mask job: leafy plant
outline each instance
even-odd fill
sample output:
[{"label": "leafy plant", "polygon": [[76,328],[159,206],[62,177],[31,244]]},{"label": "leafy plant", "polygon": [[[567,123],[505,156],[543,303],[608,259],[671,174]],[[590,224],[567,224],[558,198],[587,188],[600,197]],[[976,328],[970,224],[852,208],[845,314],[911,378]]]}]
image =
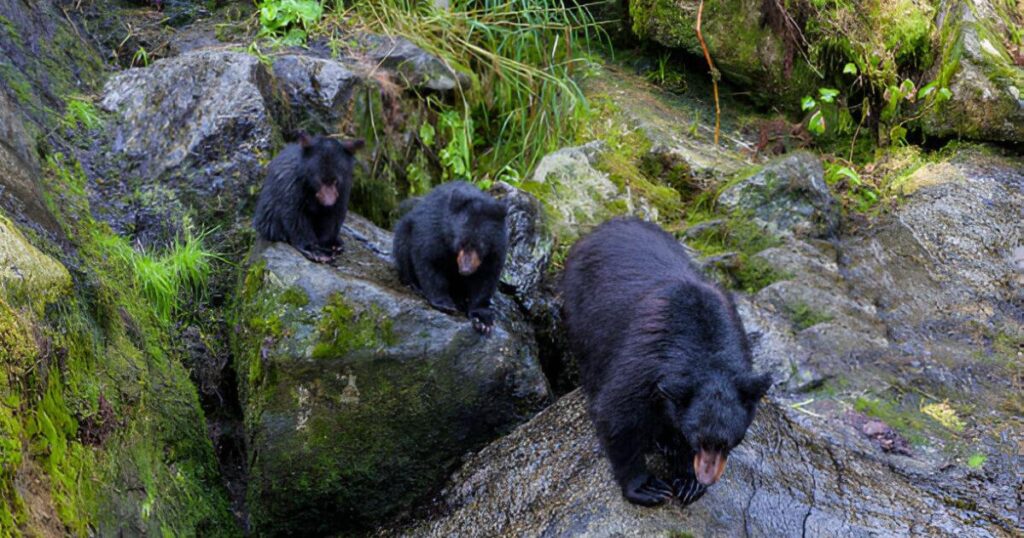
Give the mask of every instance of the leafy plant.
[{"label": "leafy plant", "polygon": [[65,114],[62,119],[62,124],[69,129],[76,129],[80,123],[85,128],[89,130],[98,128],[102,123],[98,112],[93,104],[88,98],[81,96],[74,96],[69,98],[66,104]]},{"label": "leafy plant", "polygon": [[150,60],[147,50],[143,47],[140,46],[133,56],[131,62],[131,67],[135,67],[136,65],[140,65],[144,67],[149,66]]},{"label": "leafy plant", "polygon": [[[337,48],[343,48],[354,24],[376,32],[404,37],[445,62],[459,81],[469,81],[460,88],[462,101],[454,105],[434,103],[439,115],[437,136],[445,144],[438,152],[449,178],[464,174],[482,185],[499,178],[522,178],[543,155],[573,140],[577,128],[589,115],[586,101],[573,76],[577,66],[582,66],[589,41],[603,35],[587,10],[541,0],[452,0],[447,9],[438,9],[433,2],[410,0],[382,0],[374,2],[357,2],[346,12],[339,1],[337,11],[322,26]],[[425,172],[418,164],[413,170],[421,182]]]},{"label": "leafy plant", "polygon": [[850,195],[855,208],[860,211],[866,211],[876,204],[880,198],[880,194],[876,188],[865,183],[858,172],[850,164],[839,161],[826,163],[824,179],[828,185]]},{"label": "leafy plant", "polygon": [[259,17],[261,28],[261,35],[282,38],[282,42],[286,45],[301,45],[305,43],[309,29],[320,20],[323,14],[323,4],[318,0],[264,0],[259,3]]}]

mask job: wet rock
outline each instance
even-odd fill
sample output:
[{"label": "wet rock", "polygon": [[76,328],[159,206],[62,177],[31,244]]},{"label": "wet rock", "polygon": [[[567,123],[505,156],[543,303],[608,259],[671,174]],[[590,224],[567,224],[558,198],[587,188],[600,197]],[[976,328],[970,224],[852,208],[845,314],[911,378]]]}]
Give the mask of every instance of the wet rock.
[{"label": "wet rock", "polygon": [[274,59],[273,68],[274,75],[286,93],[290,112],[301,117],[296,122],[310,132],[331,132],[343,117],[354,89],[362,78],[337,61],[298,55],[286,55]]},{"label": "wet rock", "polygon": [[462,87],[468,87],[469,81],[468,77],[455,71],[439,58],[428,53],[405,38],[371,35],[367,35],[363,37],[369,49],[365,52],[366,60],[376,65],[395,72],[405,87],[446,92]]},{"label": "wet rock", "polygon": [[701,102],[667,93],[636,74],[613,66],[602,66],[582,82],[585,93],[590,100],[610,100],[616,108],[623,128],[628,131],[638,130],[650,145],[642,157],[642,167],[652,176],[671,186],[684,195],[714,187],[750,165],[742,152],[753,152],[754,144],[739,132],[739,128],[728,115],[723,119],[720,144],[714,144],[714,111]]},{"label": "wet rock", "polygon": [[56,238],[63,236],[59,226],[45,204],[38,181],[41,173],[39,165],[34,153],[34,141],[30,137],[22,119],[21,111],[12,103],[4,92],[0,90],[0,208],[20,224]]},{"label": "wet rock", "polygon": [[871,455],[874,448],[854,430],[795,412],[771,398],[763,403],[744,443],[732,452],[724,477],[700,500],[684,509],[671,505],[653,509],[634,506],[623,500],[592,430],[583,395],[576,390],[526,424],[474,456],[454,476],[435,506],[439,515],[416,526],[393,533],[408,536],[660,536],[687,533],[697,536],[825,536],[920,535],[945,536],[1009,536],[1013,531],[993,521],[960,493],[915,486],[914,480],[895,472]]},{"label": "wet rock", "polygon": [[602,142],[592,142],[581,146],[563,148],[545,156],[538,164],[532,176],[523,183],[523,188],[541,199],[551,214],[550,222],[554,236],[563,244],[570,244],[591,227],[614,216],[625,213],[632,214],[648,220],[656,220],[656,210],[650,206],[635,204],[628,193],[622,193],[606,174],[594,167],[599,155],[607,149]]},{"label": "wet rock", "polygon": [[839,221],[839,207],[823,178],[823,170],[820,160],[810,152],[796,151],[769,162],[757,173],[722,192],[718,200],[724,207],[749,213],[772,233],[790,232],[800,237],[827,237],[835,232]]},{"label": "wet rock", "polygon": [[1024,165],[1018,158],[1002,158],[968,150],[956,155],[945,164],[952,171],[940,181],[930,182],[914,191],[892,217],[882,219],[860,236],[845,242],[842,246],[844,270],[853,292],[876,304],[898,336],[908,338],[943,319],[948,321],[972,319],[979,322],[1024,322],[1024,311],[1019,294],[1024,278],[1009,260],[1010,253],[1024,241],[1024,221],[1020,218],[1024,207]]},{"label": "wet rock", "polygon": [[26,240],[25,236],[7,219],[0,214],[0,285],[3,289],[15,291],[27,298],[40,307],[55,300],[68,292],[71,286],[71,276],[62,264],[43,253]]},{"label": "wet rock", "polygon": [[[754,98],[763,93],[777,96],[779,101],[798,102],[800,96],[814,88],[816,77],[796,51],[797,44],[789,43],[767,23],[760,0],[737,0],[728,2],[705,3],[702,21],[702,33],[715,64],[727,78],[743,86],[757,88]],[[628,0],[633,31],[640,37],[670,48],[681,49],[698,57],[702,56],[703,52],[695,31],[699,0]]]},{"label": "wet rock", "polygon": [[545,275],[551,258],[553,239],[546,231],[543,221],[543,207],[537,199],[528,193],[500,181],[491,190],[491,194],[506,203],[508,208],[506,223],[509,241],[507,255],[500,283],[522,303],[528,302],[538,289]]},{"label": "wet rock", "polygon": [[1019,27],[1024,17],[1018,5],[1016,15],[1012,5],[1004,5],[986,0],[945,0],[941,5],[937,21],[942,37],[942,53],[929,74],[928,80],[937,80],[952,91],[952,98],[928,111],[923,118],[923,129],[926,134],[943,137],[957,137],[1010,142],[1024,142],[1024,66],[1006,49],[1006,43],[1011,43],[1012,27]]},{"label": "wet rock", "polygon": [[492,336],[478,335],[464,315],[446,315],[429,307],[424,299],[398,282],[389,261],[391,235],[351,213],[343,232],[345,252],[333,266],[311,263],[285,244],[258,245],[252,256],[252,263],[240,293],[238,333],[233,344],[246,422],[251,470],[249,501],[256,530],[265,534],[320,534],[357,529],[403,510],[435,488],[461,456],[528,418],[547,402],[551,392],[539,366],[532,331],[508,296],[495,296],[497,320]]},{"label": "wet rock", "polygon": [[273,79],[267,68],[251,55],[223,50],[201,50],[154,62],[150,67],[123,71],[107,82],[100,106],[114,115],[101,154],[92,159],[91,175],[99,177],[93,199],[96,209],[119,232],[139,239],[144,244],[165,244],[181,232],[176,228],[191,211],[207,226],[225,223],[230,230],[248,207],[262,175],[262,162],[270,159],[272,149],[280,138],[275,129],[272,114],[275,97]]},{"label": "wet rock", "polygon": [[269,150],[273,133],[266,100],[272,97],[271,77],[266,68],[253,56],[240,52],[203,50],[159,61],[147,68],[123,71],[106,83],[101,104],[103,109],[117,114],[111,151],[121,153],[138,164],[137,174],[158,178],[179,169],[202,168],[206,173],[205,181],[196,186],[204,196],[216,197],[240,175],[251,176],[251,170],[259,167],[258,158]]}]

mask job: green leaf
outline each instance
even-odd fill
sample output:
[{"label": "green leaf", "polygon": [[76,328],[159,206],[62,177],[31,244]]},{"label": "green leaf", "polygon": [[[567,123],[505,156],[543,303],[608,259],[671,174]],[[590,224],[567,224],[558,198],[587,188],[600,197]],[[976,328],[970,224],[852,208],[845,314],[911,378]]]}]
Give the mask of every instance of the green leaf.
[{"label": "green leaf", "polygon": [[855,64],[851,62],[844,65],[843,73],[846,74],[857,75],[858,70]]},{"label": "green leaf", "polygon": [[838,96],[839,92],[838,90],[829,88],[819,88],[819,93],[821,100],[827,103],[831,103],[834,102],[836,96]]},{"label": "green leaf", "polygon": [[811,117],[808,121],[808,130],[814,134],[819,135],[824,134],[826,127],[825,119],[822,113],[819,109]]},{"label": "green leaf", "polygon": [[801,106],[802,110],[806,111],[814,108],[817,104],[815,100],[809,96],[804,96],[801,101]]},{"label": "green leaf", "polygon": [[424,122],[420,127],[419,132],[419,136],[424,145],[431,146],[434,144],[435,136],[435,130],[432,124],[428,122]]},{"label": "green leaf", "polygon": [[835,174],[846,177],[852,185],[861,185],[861,180],[859,174],[855,171],[849,167],[844,166],[836,169]]},{"label": "green leaf", "polygon": [[918,92],[917,97],[919,99],[926,97],[935,91],[936,87],[936,82],[932,82],[927,84],[921,88]]},{"label": "green leaf", "polygon": [[286,34],[282,41],[285,46],[300,46],[305,44],[307,36],[305,31],[299,28],[292,28]]},{"label": "green leaf", "polygon": [[936,97],[936,102],[940,102],[945,101],[951,99],[953,95],[952,91],[945,87],[944,87],[939,90],[937,98]]},{"label": "green leaf", "polygon": [[900,92],[902,97],[908,98],[914,94],[915,84],[909,79],[904,79],[900,86]]}]

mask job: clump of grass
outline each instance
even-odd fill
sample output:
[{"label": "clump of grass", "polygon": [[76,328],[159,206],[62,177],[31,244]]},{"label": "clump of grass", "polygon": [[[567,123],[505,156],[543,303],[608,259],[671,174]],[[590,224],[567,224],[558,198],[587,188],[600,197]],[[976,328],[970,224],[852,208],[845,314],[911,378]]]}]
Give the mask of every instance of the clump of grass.
[{"label": "clump of grass", "polygon": [[375,2],[359,2],[343,14],[325,17],[324,26],[334,39],[344,40],[348,29],[341,21],[351,21],[374,32],[403,37],[448,63],[452,70],[468,78],[471,84],[461,88],[462,101],[452,109],[463,116],[466,145],[472,152],[471,170],[475,178],[523,177],[543,155],[572,140],[576,129],[587,118],[587,103],[573,76],[591,39],[597,39],[601,32],[587,10],[539,0],[453,0],[447,9],[435,8],[432,2],[409,0],[382,0]]},{"label": "clump of grass", "polygon": [[121,237],[114,235],[100,235],[96,241],[106,253],[122,262],[138,287],[140,293],[151,305],[158,319],[166,323],[170,321],[173,314],[181,312],[188,297],[201,298],[206,292],[206,284],[212,272],[212,264],[219,256],[205,247],[203,243],[209,232],[194,234],[188,231],[182,239],[176,239],[170,247],[162,252],[150,250],[137,250]]},{"label": "clump of grass", "polygon": [[65,113],[61,121],[62,125],[70,129],[74,129],[81,125],[88,130],[92,130],[100,127],[101,123],[100,115],[95,106],[88,98],[80,96],[73,96],[67,100],[66,105]]},{"label": "clump of grass", "polygon": [[789,318],[799,332],[815,325],[829,321],[833,319],[831,315],[816,310],[804,302],[799,302],[792,304],[787,304],[785,309]]}]

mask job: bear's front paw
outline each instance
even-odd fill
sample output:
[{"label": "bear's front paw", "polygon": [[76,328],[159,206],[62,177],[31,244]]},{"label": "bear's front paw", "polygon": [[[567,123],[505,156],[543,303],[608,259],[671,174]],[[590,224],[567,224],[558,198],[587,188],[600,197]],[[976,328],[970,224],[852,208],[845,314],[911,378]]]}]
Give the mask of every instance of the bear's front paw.
[{"label": "bear's front paw", "polygon": [[299,249],[302,254],[308,259],[317,263],[329,263],[335,259],[333,255],[318,249]]},{"label": "bear's front paw", "polygon": [[469,315],[474,329],[481,334],[488,335],[493,331],[494,319],[493,313],[488,309],[474,310]]},{"label": "bear's front paw", "polygon": [[646,506],[654,506],[662,504],[673,496],[673,492],[672,488],[661,480],[647,473],[641,473],[629,481],[623,489],[623,494],[627,500],[635,504]]},{"label": "bear's front paw", "polygon": [[692,477],[686,478],[676,478],[672,483],[672,487],[674,495],[680,502],[684,506],[691,504],[701,498],[707,490],[707,486],[702,484]]}]

